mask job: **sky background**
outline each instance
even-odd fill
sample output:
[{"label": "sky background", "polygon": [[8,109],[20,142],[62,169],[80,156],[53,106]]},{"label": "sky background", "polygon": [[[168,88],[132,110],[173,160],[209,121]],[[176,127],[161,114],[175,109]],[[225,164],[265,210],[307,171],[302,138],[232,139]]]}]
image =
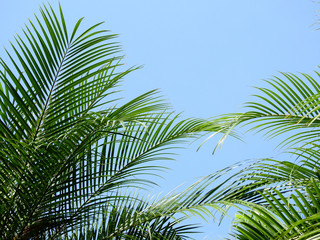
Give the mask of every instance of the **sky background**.
[{"label": "sky background", "polygon": [[[98,22],[105,21],[104,28],[120,35],[118,39],[122,46],[127,66],[144,65],[143,68],[127,76],[123,84],[123,95],[128,99],[155,88],[160,89],[177,113],[182,112],[184,117],[197,117],[206,118],[225,113],[241,111],[242,104],[250,99],[250,95],[257,93],[252,86],[265,86],[261,79],[268,79],[274,75],[279,76],[279,71],[296,73],[301,72],[310,74],[318,68],[320,47],[319,40],[320,31],[315,31],[320,25],[316,25],[320,4],[310,0],[200,0],[194,1],[170,0],[155,1],[149,0],[123,1],[93,0],[89,1],[79,0],[60,0],[69,27],[81,17],[85,17],[84,26],[88,27]],[[255,136],[247,133],[244,137],[245,143],[229,138],[222,148],[215,155],[211,154],[216,142],[214,140],[209,142],[196,153],[197,144],[191,145],[177,156],[177,161],[165,164],[172,169],[163,175],[164,179],[158,181],[161,187],[153,192],[166,192],[182,183],[191,183],[201,177],[241,160],[275,156],[280,158],[279,151],[274,149],[280,140],[265,141],[261,135]],[[21,33],[21,27],[38,11],[42,1],[13,0],[15,1],[2,1],[0,19],[1,34],[0,39],[0,55],[5,58],[3,47],[9,48],[9,40],[13,40],[14,34]],[[229,230],[230,221],[225,221],[218,227],[217,223],[204,224],[202,229],[205,233],[194,237],[198,239],[221,239]],[[58,1],[49,0],[53,7],[57,9]]]}]

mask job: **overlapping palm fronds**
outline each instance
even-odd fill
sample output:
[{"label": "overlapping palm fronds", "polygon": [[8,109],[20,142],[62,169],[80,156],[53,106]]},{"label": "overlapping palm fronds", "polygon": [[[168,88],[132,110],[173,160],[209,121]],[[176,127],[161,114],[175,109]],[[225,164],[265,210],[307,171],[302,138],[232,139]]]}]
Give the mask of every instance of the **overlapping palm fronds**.
[{"label": "overlapping palm fronds", "polygon": [[260,195],[268,202],[268,208],[257,205],[251,205],[249,211],[243,211],[238,215],[234,224],[234,228],[236,231],[232,234],[235,239],[259,239],[263,240],[272,239],[276,240],[293,239],[318,239],[320,235],[320,231],[319,227],[320,221],[320,212],[319,197],[320,197],[319,180],[315,181],[311,177],[312,187],[305,188],[301,191],[295,190],[295,193],[287,197],[277,191],[272,192],[266,191]]},{"label": "overlapping palm fronds", "polygon": [[[167,111],[168,107],[156,91],[150,91],[121,105],[117,101],[118,86],[123,77],[138,68],[123,69],[117,43],[111,41],[117,36],[99,28],[100,23],[81,32],[81,18],[69,32],[61,7],[58,16],[51,6],[44,6],[40,9],[42,19],[35,17],[37,25],[31,21],[24,29],[22,36],[17,35],[11,51],[7,50],[7,58],[0,60],[0,239],[189,239],[198,227],[183,223],[186,218],[194,215],[207,219],[214,218],[213,211],[220,211],[223,217],[230,206],[246,206],[250,211],[241,211],[235,225],[234,238],[239,239],[254,239],[261,232],[258,239],[316,239],[319,234],[317,227],[319,223],[319,168],[320,86],[315,78],[305,74],[297,75],[282,73],[284,80],[277,77],[267,81],[270,88],[258,88],[261,94],[255,96],[258,101],[247,103],[248,112],[225,115],[212,120],[192,119],[180,120],[179,116]],[[162,167],[155,161],[172,159],[174,149],[191,140],[209,133],[209,137],[218,133],[223,133],[222,141],[239,125],[249,126],[251,130],[264,132],[268,137],[286,136],[280,145],[289,149],[297,158],[296,162],[262,159],[229,176],[238,165],[219,171],[195,183],[183,191],[171,193],[159,199],[145,198],[131,192],[156,183],[147,174],[154,176]]]},{"label": "overlapping palm fronds", "polygon": [[[320,86],[316,79],[306,74],[295,75],[288,73],[280,73],[284,79],[277,77],[265,81],[268,86],[263,88],[258,86],[259,94],[254,95],[255,101],[248,102],[245,106],[247,111],[243,113],[226,114],[216,119],[221,125],[232,129],[239,125],[246,126],[252,131],[263,132],[269,139],[286,133],[291,135],[283,140],[279,146],[286,147],[291,147],[298,143],[301,145],[304,144],[317,143],[318,139],[319,131],[318,127],[320,126],[319,117]],[[317,78],[319,78],[319,73],[315,71]]]},{"label": "overlapping palm fronds", "polygon": [[136,69],[121,70],[121,56],[117,56],[119,49],[118,45],[111,40],[117,36],[104,30],[99,30],[100,23],[80,32],[82,19],[69,31],[61,9],[58,16],[50,6],[43,6],[40,10],[42,18],[35,17],[36,23],[31,22],[24,28],[22,36],[17,35],[11,51],[7,50],[7,59],[1,59],[0,86],[0,239],[7,239],[111,239],[184,239],[189,238],[188,234],[194,230],[194,225],[182,225],[183,216],[195,214],[204,217],[212,217],[211,209],[221,209],[219,201],[226,200],[226,188],[218,188],[213,192],[207,193],[206,187],[217,177],[211,176],[179,193],[171,194],[157,201],[153,201],[128,194],[127,189],[138,189],[154,183],[144,176],[156,174],[155,170],[162,169],[155,161],[171,159],[172,150],[183,143],[207,133],[225,131],[213,122],[199,119],[179,120],[178,116],[168,112],[167,106],[161,99],[156,91],[147,92],[122,105],[117,104],[117,85],[127,74]]},{"label": "overlapping palm fronds", "polygon": [[282,138],[279,146],[285,149],[294,157],[294,161],[282,161],[275,159],[262,159],[252,164],[236,175],[234,181],[238,181],[238,186],[245,190],[239,201],[234,201],[245,207],[236,218],[234,228],[233,239],[319,239],[318,225],[320,221],[318,210],[320,157],[319,152],[320,120],[319,110],[320,102],[320,96],[319,73],[315,71],[316,79],[306,74],[297,75],[286,73],[281,73],[282,77],[276,77],[266,81],[268,87],[258,88],[259,93],[254,96],[256,100],[246,104],[246,112],[242,113],[227,114],[216,119],[222,127],[229,128],[230,131],[239,126],[244,126],[251,131],[260,132],[269,138]]}]

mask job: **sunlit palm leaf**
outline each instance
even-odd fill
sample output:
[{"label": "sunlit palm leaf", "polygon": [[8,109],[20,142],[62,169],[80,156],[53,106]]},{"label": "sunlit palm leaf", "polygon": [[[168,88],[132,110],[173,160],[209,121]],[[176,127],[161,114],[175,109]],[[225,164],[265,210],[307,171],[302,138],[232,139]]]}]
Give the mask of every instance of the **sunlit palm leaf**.
[{"label": "sunlit palm leaf", "polygon": [[265,240],[270,239],[277,239],[309,239],[312,237],[318,236],[319,232],[320,218],[320,206],[319,204],[320,192],[317,179],[317,183],[311,179],[312,184],[312,188],[307,187],[303,193],[297,191],[289,197],[286,197],[278,191],[261,193],[262,197],[266,199],[269,203],[269,208],[264,208],[258,205],[250,207],[250,211],[241,212],[236,221],[234,227],[237,232],[233,234],[236,239],[257,239]]},{"label": "sunlit palm leaf", "polygon": [[148,211],[148,201],[142,199],[138,200],[134,195],[133,198],[119,199],[111,205],[105,207],[102,211],[102,218],[88,225],[88,223],[85,228],[80,228],[70,236],[70,239],[149,239],[147,238],[156,239],[190,239],[189,234],[195,232],[196,226],[192,225],[182,226],[178,224],[185,218],[174,219],[168,216],[151,212]]},{"label": "sunlit palm leaf", "polygon": [[[254,95],[255,100],[246,104],[247,112],[230,114],[222,116],[218,120],[221,125],[232,129],[241,124],[249,127],[249,129],[264,133],[268,137],[272,138],[287,133],[291,135],[281,142],[282,146],[292,146],[298,143],[303,144],[318,143],[320,120],[320,112],[318,107],[320,102],[320,86],[314,78],[306,74],[299,76],[292,74],[282,73],[284,80],[278,77],[266,81],[268,88],[257,88],[261,93]],[[320,75],[316,72],[318,77]]]},{"label": "sunlit palm leaf", "polygon": [[100,24],[95,25],[82,33],[78,33],[82,18],[76,24],[70,35],[60,8],[60,17],[49,7],[44,6],[41,10],[42,19],[35,18],[39,27],[30,21],[30,27],[26,26],[23,37],[16,36],[16,46],[12,45],[14,54],[8,53],[10,64],[2,60],[0,99],[1,114],[0,125],[1,138],[0,185],[1,199],[0,230],[2,238],[27,238],[45,236],[51,232],[71,231],[76,223],[89,221],[100,207],[121,197],[113,194],[123,187],[138,187],[137,183],[150,184],[148,180],[136,176],[145,172],[151,174],[158,166],[148,162],[171,158],[158,155],[165,150],[170,150],[171,145],[198,134],[203,131],[215,130],[208,121],[193,119],[180,121],[163,112],[167,107],[154,91],[146,93],[118,107],[112,102],[116,99],[110,96],[121,79],[134,69],[116,72],[120,64],[114,53],[119,52],[119,46],[109,41],[116,36],[97,29]]}]

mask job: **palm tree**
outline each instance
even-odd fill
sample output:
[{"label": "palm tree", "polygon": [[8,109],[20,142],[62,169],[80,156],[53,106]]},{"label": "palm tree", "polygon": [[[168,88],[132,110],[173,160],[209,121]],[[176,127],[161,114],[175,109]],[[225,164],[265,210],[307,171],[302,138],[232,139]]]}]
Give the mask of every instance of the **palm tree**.
[{"label": "palm tree", "polygon": [[[123,78],[138,67],[124,69],[119,46],[112,40],[117,36],[99,28],[101,22],[81,32],[81,18],[69,32],[60,6],[58,16],[49,4],[40,9],[41,18],[36,17],[37,25],[30,21],[23,31],[23,36],[17,35],[11,51],[7,51],[7,61],[1,59],[0,82],[0,239],[189,239],[198,227],[184,222],[186,218],[195,215],[205,218],[213,218],[213,211],[219,211],[224,216],[227,210],[233,206],[241,208],[234,222],[234,230],[230,237],[237,239],[318,239],[320,218],[319,130],[320,116],[319,100],[320,86],[314,78],[306,74],[299,76],[282,72],[284,80],[278,77],[267,81],[269,88],[259,88],[258,100],[247,104],[248,112],[229,114],[211,120],[193,119],[183,119],[168,110],[168,106],[154,89],[121,105],[118,101],[118,87]],[[212,174],[200,180],[181,192],[172,192],[163,197],[153,198],[147,195],[143,189],[155,184],[153,176],[165,167],[158,164],[156,160],[170,160],[175,149],[185,143],[207,134],[224,133],[219,145],[230,135],[237,136],[233,129],[240,125],[251,126],[251,130],[264,131],[271,137],[286,135],[281,145],[298,158],[296,162],[263,159],[248,165],[240,163]],[[246,165],[243,169],[234,173],[235,166]]]},{"label": "palm tree", "polygon": [[174,149],[184,143],[208,133],[225,131],[214,120],[190,119],[179,120],[179,116],[168,111],[168,107],[156,91],[150,91],[121,105],[117,101],[118,85],[126,75],[138,68],[123,69],[117,43],[111,41],[117,36],[99,28],[101,22],[80,32],[82,19],[78,20],[72,30],[68,30],[61,7],[57,15],[50,5],[40,8],[41,18],[36,17],[36,24],[31,21],[24,29],[22,36],[16,34],[15,43],[11,43],[12,51],[7,51],[7,61],[1,58],[0,86],[0,239],[187,239],[197,227],[181,222],[187,217],[194,214],[203,217],[212,217],[212,208],[223,212],[221,201],[228,201],[234,198],[240,199],[237,190],[230,192],[229,186],[223,184],[208,192],[207,187],[231,169],[225,169],[209,176],[194,184],[182,192],[171,193],[159,199],[144,196],[140,190],[154,184],[146,175],[153,175],[164,167],[158,165],[156,160],[169,160]]},{"label": "palm tree", "polygon": [[[288,73],[281,73],[282,77],[275,77],[267,81],[268,87],[260,88],[255,100],[246,104],[247,111],[243,113],[235,113],[222,116],[217,119],[220,125],[225,127],[232,131],[237,126],[247,126],[251,131],[264,132],[267,138],[282,137],[279,147],[284,148],[289,155],[295,157],[295,161],[282,161],[274,159],[263,159],[248,166],[233,177],[233,181],[239,181],[239,185],[248,191],[244,192],[247,198],[242,197],[241,201],[233,201],[240,206],[244,207],[237,215],[234,221],[232,239],[259,239],[263,240],[272,239],[320,239],[320,164],[319,144],[320,124],[320,94],[319,73],[315,72],[316,78],[306,74],[297,75]],[[229,134],[227,130],[223,139]]]}]

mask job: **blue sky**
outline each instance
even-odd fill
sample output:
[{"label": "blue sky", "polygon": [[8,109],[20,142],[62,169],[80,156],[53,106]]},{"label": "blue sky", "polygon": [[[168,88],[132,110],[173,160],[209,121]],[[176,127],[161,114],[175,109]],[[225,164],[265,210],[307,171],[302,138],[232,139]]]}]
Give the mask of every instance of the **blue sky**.
[{"label": "blue sky", "polygon": [[[256,93],[252,86],[263,86],[261,79],[267,79],[281,71],[297,73],[302,72],[311,74],[318,67],[320,50],[319,37],[320,31],[315,31],[320,5],[313,0],[218,0],[205,0],[191,1],[187,0],[163,1],[139,0],[135,1],[81,0],[61,0],[61,4],[70,26],[80,17],[85,17],[84,25],[88,26],[101,21],[105,21],[104,28],[109,29],[114,33],[120,34],[118,41],[122,44],[128,67],[134,65],[145,65],[142,69],[137,71],[126,77],[123,87],[125,96],[129,99],[151,89],[159,88],[177,112],[182,112],[185,117],[202,117],[206,118],[225,113],[241,111],[242,102],[250,100],[250,95]],[[158,181],[164,187],[154,190],[165,192],[183,183],[190,183],[198,178],[241,160],[263,157],[278,156],[278,151],[274,151],[278,140],[264,141],[262,136],[253,136],[249,134],[244,137],[246,144],[229,138],[222,149],[212,156],[215,141],[208,142],[200,151],[196,152],[197,145],[191,145],[186,151],[180,151],[176,162],[166,164],[172,169],[164,174],[165,179]],[[0,55],[4,56],[3,47],[9,47],[9,40],[13,40],[14,33],[21,33],[21,28],[38,10],[42,1],[35,0],[31,1],[16,0],[3,2],[0,18],[1,33],[0,40]],[[206,224],[202,230],[206,233],[197,237],[197,239],[218,239],[228,231],[228,220],[219,227],[216,223]],[[58,1],[48,0],[55,8]]]}]

